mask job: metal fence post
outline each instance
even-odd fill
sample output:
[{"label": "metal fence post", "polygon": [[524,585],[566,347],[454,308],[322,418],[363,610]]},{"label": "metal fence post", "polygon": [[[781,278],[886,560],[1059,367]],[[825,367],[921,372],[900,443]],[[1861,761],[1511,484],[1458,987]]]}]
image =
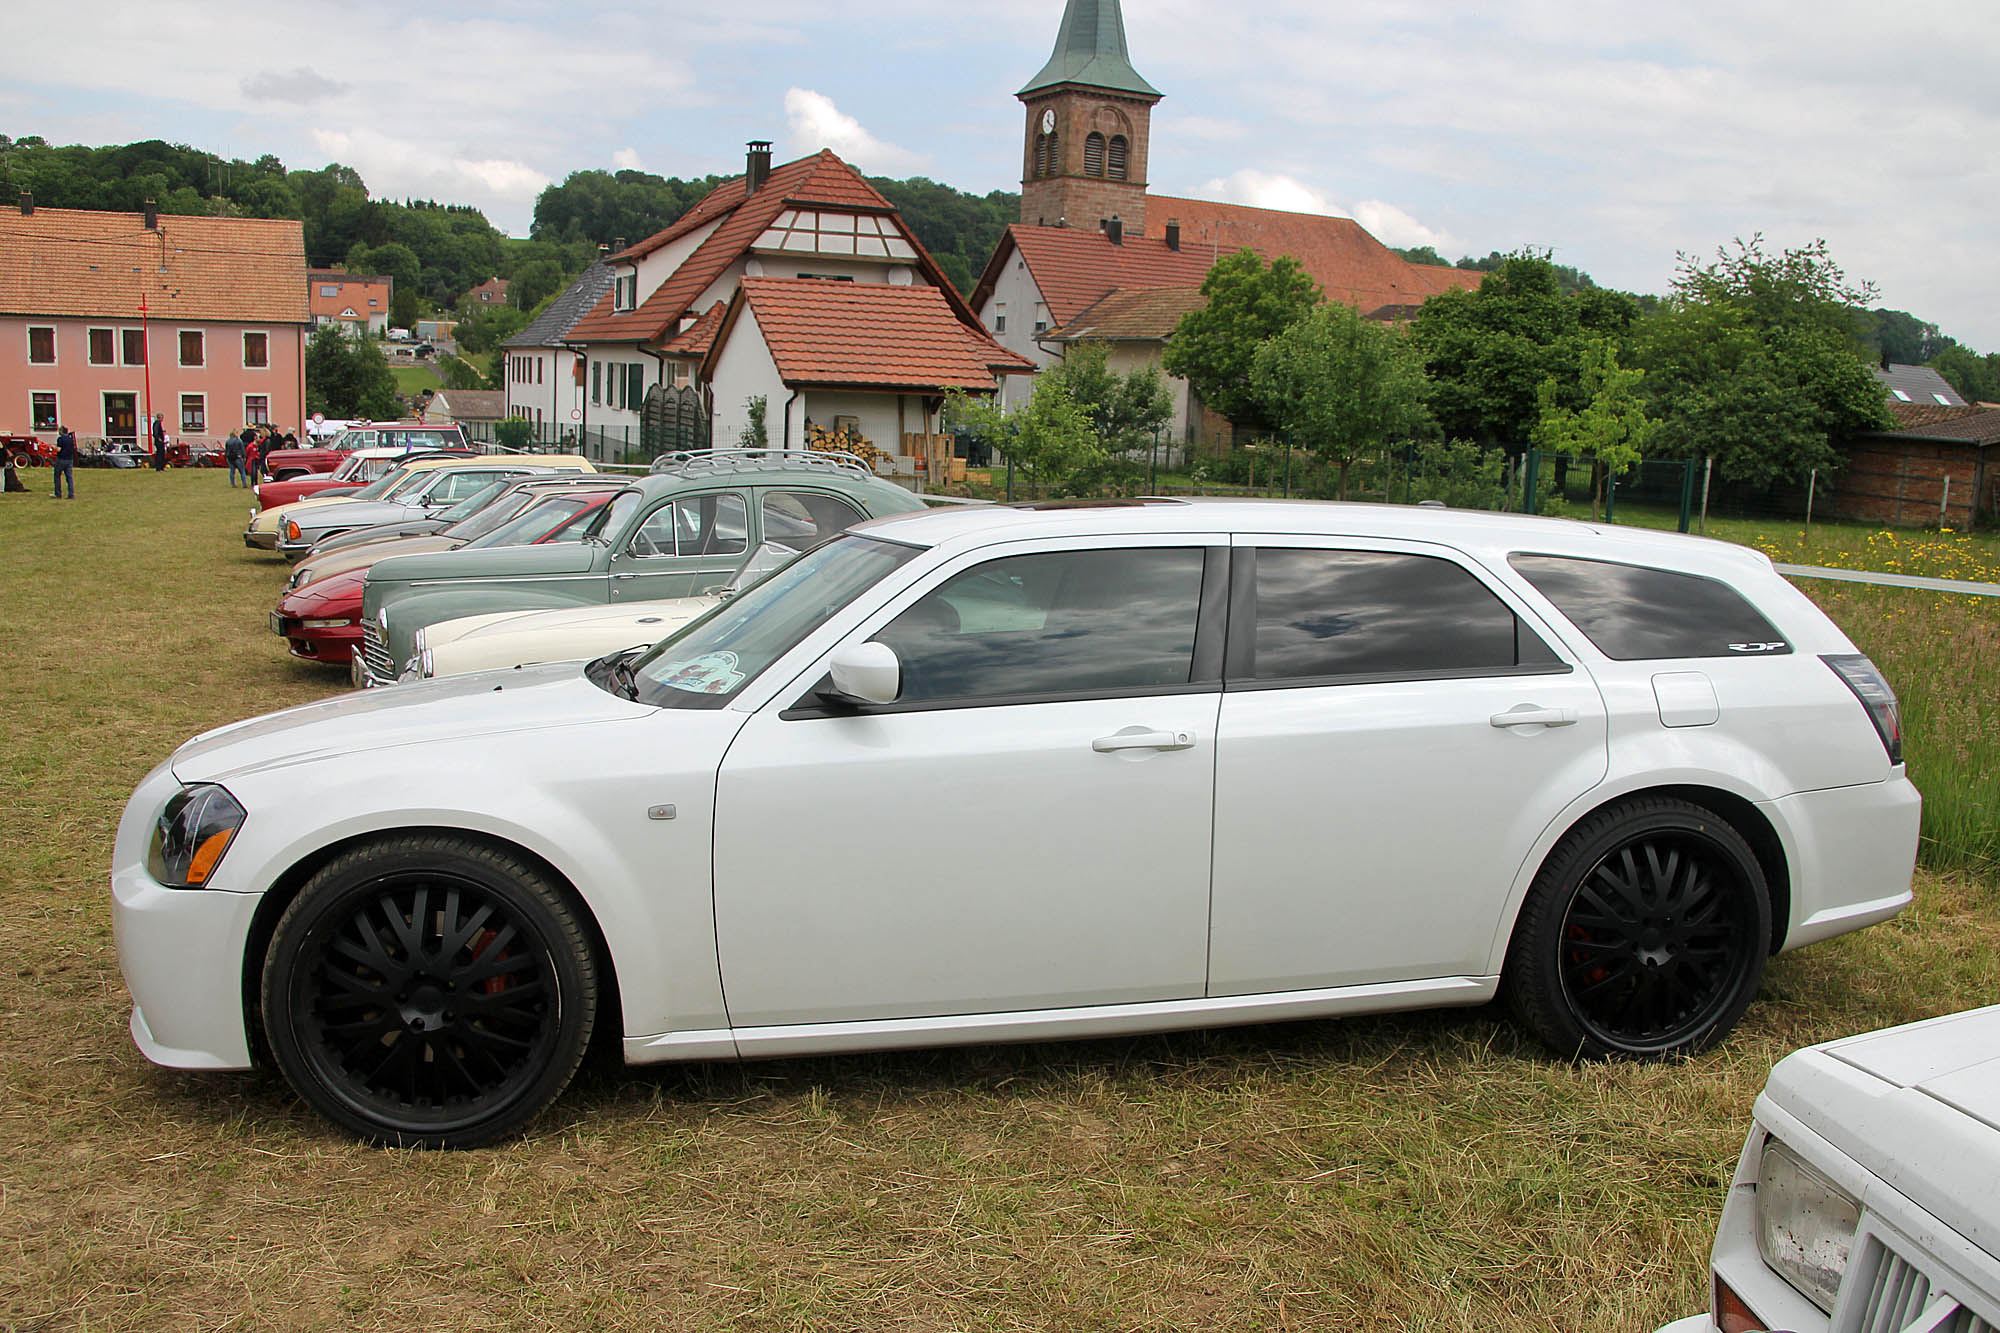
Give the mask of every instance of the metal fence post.
[{"label": "metal fence post", "polygon": [[1606,472],[1606,500],[1605,519],[1606,523],[1615,522],[1615,509],[1618,475],[1607,467]]},{"label": "metal fence post", "polygon": [[1534,514],[1538,512],[1537,501],[1537,489],[1540,455],[1539,451],[1531,448],[1524,453],[1523,472],[1522,512],[1526,514]]},{"label": "metal fence post", "polygon": [[1947,526],[1949,498],[1951,485],[1951,478],[1948,473],[1944,478],[1939,514],[1939,526],[1941,530]]},{"label": "metal fence post", "polygon": [[1712,471],[1712,456],[1704,458],[1703,477],[1701,492],[1700,523],[1700,531],[1705,535]]},{"label": "metal fence post", "polygon": [[1694,482],[1694,460],[1689,459],[1682,462],[1683,472],[1677,526],[1678,531],[1684,534],[1690,532]]},{"label": "metal fence post", "polygon": [[1811,522],[1815,496],[1818,468],[1811,469],[1809,480],[1809,486],[1805,512],[1805,528],[1809,531]]}]

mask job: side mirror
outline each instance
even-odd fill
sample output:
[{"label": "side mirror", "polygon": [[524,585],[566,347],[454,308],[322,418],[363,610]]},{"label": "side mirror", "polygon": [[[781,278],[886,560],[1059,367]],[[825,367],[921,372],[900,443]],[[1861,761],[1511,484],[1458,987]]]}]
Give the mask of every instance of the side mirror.
[{"label": "side mirror", "polygon": [[894,702],[900,693],[900,663],[893,649],[879,641],[844,645],[836,650],[829,661],[829,677],[834,698],[867,704],[885,704]]}]

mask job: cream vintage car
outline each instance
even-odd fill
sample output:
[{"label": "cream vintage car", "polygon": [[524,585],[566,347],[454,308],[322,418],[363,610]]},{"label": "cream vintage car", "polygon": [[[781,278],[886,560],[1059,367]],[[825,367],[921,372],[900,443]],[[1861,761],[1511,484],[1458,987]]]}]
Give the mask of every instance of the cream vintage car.
[{"label": "cream vintage car", "polygon": [[423,627],[416,632],[414,658],[401,679],[406,681],[557,662],[593,659],[625,649],[654,644],[789,562],[798,551],[769,541],[758,548],[727,586],[700,595],[619,605],[600,605],[468,616]]},{"label": "cream vintage car", "polygon": [[440,468],[490,468],[497,464],[527,464],[537,468],[568,471],[595,472],[595,466],[579,454],[548,455],[494,454],[484,455],[442,454],[412,458],[360,490],[329,496],[317,496],[264,510],[253,509],[242,539],[248,548],[276,552],[285,534],[284,522],[293,515],[325,507],[403,498],[428,480],[427,473]]}]

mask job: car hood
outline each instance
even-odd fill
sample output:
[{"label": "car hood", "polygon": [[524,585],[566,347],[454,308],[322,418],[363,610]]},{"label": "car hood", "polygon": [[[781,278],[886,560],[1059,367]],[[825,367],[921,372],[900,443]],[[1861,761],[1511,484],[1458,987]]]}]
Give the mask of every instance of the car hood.
[{"label": "car hood", "polygon": [[455,637],[457,641],[502,635],[524,635],[581,630],[631,630],[631,644],[659,639],[719,603],[719,599],[707,595],[616,605],[599,605],[509,613],[473,618],[484,622]]},{"label": "car hood", "polygon": [[[330,506],[315,506],[314,512],[298,516],[302,527],[327,526],[337,524],[343,527],[365,527],[383,523],[397,522],[411,517],[410,507],[400,503],[380,501],[351,501],[335,509]],[[339,497],[326,497],[330,500]]]},{"label": "car hood", "polygon": [[588,543],[550,543],[546,544],[466,549],[445,553],[398,557],[377,562],[370,570],[370,582],[380,583],[457,578],[503,577],[530,574],[581,574],[589,572],[601,547]]},{"label": "car hood", "polygon": [[1990,1204],[2000,1186],[2000,1005],[1813,1046],[1786,1058],[1774,1069],[1764,1096],[1986,1251],[2000,1254],[2000,1215]]},{"label": "car hood", "polygon": [[253,523],[253,527],[268,531],[275,531],[284,518],[301,511],[328,505],[353,503],[351,496],[343,494],[328,496],[317,496],[295,501],[260,511]]},{"label": "car hood", "polygon": [[700,596],[615,606],[593,606],[534,612],[507,612],[442,623],[425,629],[429,666],[435,675],[442,676],[544,662],[575,661],[652,643],[669,636],[720,601],[716,597]]},{"label": "car hood", "polygon": [[591,684],[576,665],[556,665],[501,674],[480,674],[355,693],[236,723],[195,737],[177,750],[169,763],[180,782],[227,782],[234,777],[381,749],[651,716],[658,710],[617,697]]},{"label": "car hood", "polygon": [[[309,586],[336,574],[370,567],[378,561],[402,555],[435,553],[452,550],[460,544],[458,539],[429,535],[384,539],[307,557],[294,573],[294,587]],[[299,580],[301,574],[310,576]]]}]

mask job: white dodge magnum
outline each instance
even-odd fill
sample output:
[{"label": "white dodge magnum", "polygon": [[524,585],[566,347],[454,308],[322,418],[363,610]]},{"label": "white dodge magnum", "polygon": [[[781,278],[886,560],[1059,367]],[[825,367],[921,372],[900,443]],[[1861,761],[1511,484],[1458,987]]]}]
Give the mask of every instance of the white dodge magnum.
[{"label": "white dodge magnum", "polygon": [[119,827],[111,889],[136,1042],[152,1060],[179,1068],[240,1069],[265,1050],[302,1096],[349,1131],[400,1145],[475,1145],[514,1132],[566,1086],[601,1019],[615,1014],[628,1061],[757,1057],[947,1043],[1076,1037],[1483,1002],[1504,991],[1520,1020],[1562,1055],[1653,1057],[1701,1048],[1726,1034],[1755,994],[1766,956],[1888,918],[1909,901],[1920,798],[1905,776],[1895,696],[1865,657],[1758,553],[1713,541],[1536,519],[1360,504],[1153,501],[924,512],[858,525],[654,646],[588,663],[476,674],[296,708],[198,736],[141,782]]}]

